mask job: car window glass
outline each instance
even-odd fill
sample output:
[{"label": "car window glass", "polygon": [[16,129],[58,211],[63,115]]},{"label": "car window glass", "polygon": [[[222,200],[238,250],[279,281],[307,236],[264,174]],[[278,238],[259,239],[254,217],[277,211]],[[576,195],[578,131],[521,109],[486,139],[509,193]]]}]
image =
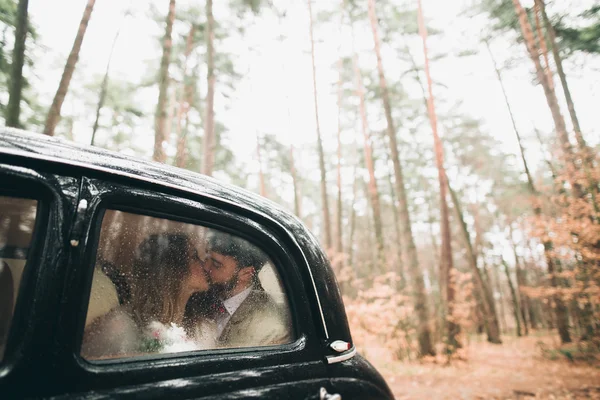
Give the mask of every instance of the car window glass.
[{"label": "car window glass", "polygon": [[80,355],[89,360],[129,357],[160,353],[207,350],[220,348],[253,347],[289,343],[294,339],[288,302],[277,270],[267,255],[260,249],[241,237],[203,226],[119,211],[107,210],[103,218],[96,257]]},{"label": "car window glass", "polygon": [[7,338],[12,320],[18,292],[33,234],[33,229],[35,224],[37,205],[37,201],[14,197],[0,196],[0,359],[3,357]]}]

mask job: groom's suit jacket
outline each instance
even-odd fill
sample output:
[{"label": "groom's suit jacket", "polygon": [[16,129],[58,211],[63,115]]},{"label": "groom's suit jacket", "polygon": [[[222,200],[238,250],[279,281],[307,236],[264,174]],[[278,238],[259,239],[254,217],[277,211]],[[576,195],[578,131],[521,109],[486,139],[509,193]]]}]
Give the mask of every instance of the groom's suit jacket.
[{"label": "groom's suit jacket", "polygon": [[218,340],[219,347],[249,347],[282,344],[291,342],[293,338],[293,332],[290,313],[287,307],[278,305],[268,293],[260,288],[251,291],[247,298],[243,301],[225,326]]}]

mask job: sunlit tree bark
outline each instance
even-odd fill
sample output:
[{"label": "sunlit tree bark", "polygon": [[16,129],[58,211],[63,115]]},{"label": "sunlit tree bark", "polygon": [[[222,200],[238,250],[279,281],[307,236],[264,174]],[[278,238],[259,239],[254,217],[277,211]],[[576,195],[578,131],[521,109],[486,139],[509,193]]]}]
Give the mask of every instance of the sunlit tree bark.
[{"label": "sunlit tree bark", "polygon": [[9,93],[9,99],[6,111],[6,126],[13,127],[20,127],[20,112],[23,84],[23,74],[22,74],[25,57],[25,46],[28,28],[28,0],[20,0],[17,9],[17,16],[15,30],[15,39],[12,58]]},{"label": "sunlit tree bark", "polygon": [[558,74],[562,85],[570,116],[575,133],[577,142],[581,150],[587,150],[589,149],[583,137],[572,97],[568,85],[562,63],[562,58],[560,55],[560,50],[556,41],[556,36],[554,28],[550,22],[545,9],[545,2],[542,0],[535,0],[535,4],[539,7],[546,30],[550,41],[550,45]]},{"label": "sunlit tree bark", "polygon": [[374,0],[368,0],[369,18],[374,40],[374,48],[377,59],[377,64],[381,93],[387,125],[387,131],[394,170],[396,194],[399,204],[399,210],[406,255],[406,264],[410,272],[414,299],[415,299],[415,310],[419,322],[418,329],[419,354],[423,356],[436,354],[433,345],[429,317],[429,311],[423,276],[423,272],[420,268],[409,215],[407,197],[404,184],[404,179],[398,149],[388,90],[383,67],[378,30],[378,25]]},{"label": "sunlit tree bark", "polygon": [[540,53],[544,60],[543,68],[547,78],[548,83],[552,91],[555,89],[554,80],[552,72],[550,65],[548,53],[548,49],[546,43],[546,39],[542,29],[542,25],[540,19],[540,9],[539,4],[535,2],[533,11],[536,31],[537,36],[538,40],[539,48]]},{"label": "sunlit tree bark", "polygon": [[450,230],[448,206],[446,198],[448,183],[444,165],[444,160],[443,147],[437,129],[437,119],[435,110],[431,76],[429,69],[429,63],[426,40],[427,38],[427,31],[424,22],[421,1],[419,0],[418,17],[419,30],[423,43],[423,47],[425,63],[425,71],[428,89],[428,114],[434,138],[434,145],[440,190],[441,226],[441,230],[442,244],[440,269],[446,282],[447,322],[446,326],[447,332],[447,352],[451,353],[457,348],[461,346],[458,340],[458,335],[460,331],[460,327],[453,319],[455,291],[453,280],[453,263]]},{"label": "sunlit tree bark", "polygon": [[79,28],[65,66],[59,85],[46,119],[44,130],[44,134],[52,136],[59,121],[60,121],[62,105],[66,96],[79,56],[79,54],[95,2],[95,0],[88,0],[87,4],[80,22]]},{"label": "sunlit tree bark", "polygon": [[519,0],[513,0],[514,7],[519,20],[521,30],[529,56],[534,64],[538,80],[542,86],[548,106],[551,112],[559,142],[566,159],[570,163],[574,163],[572,145],[569,140],[564,119],[561,113],[558,101],[556,95],[549,82],[539,59],[539,52],[535,44],[533,32],[525,11],[521,5]]}]

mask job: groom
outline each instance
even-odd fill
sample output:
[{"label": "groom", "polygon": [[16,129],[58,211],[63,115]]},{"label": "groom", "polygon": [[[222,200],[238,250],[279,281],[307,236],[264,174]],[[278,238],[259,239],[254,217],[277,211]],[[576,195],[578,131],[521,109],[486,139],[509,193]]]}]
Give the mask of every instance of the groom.
[{"label": "groom", "polygon": [[292,327],[289,311],[277,305],[269,294],[264,291],[258,279],[258,274],[260,270],[269,260],[267,255],[259,249],[245,240],[222,232],[214,232],[208,242],[208,258],[205,264],[205,268],[211,279],[213,291],[217,299],[214,312],[214,316],[217,327],[218,347],[247,347],[282,344],[292,342]]}]

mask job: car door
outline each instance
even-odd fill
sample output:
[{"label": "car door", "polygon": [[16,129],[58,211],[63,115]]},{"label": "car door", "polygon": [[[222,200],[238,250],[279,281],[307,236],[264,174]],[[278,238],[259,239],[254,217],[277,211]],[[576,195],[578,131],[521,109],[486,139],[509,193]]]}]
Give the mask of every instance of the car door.
[{"label": "car door", "polygon": [[[323,354],[322,335],[314,308],[316,301],[309,288],[305,266],[294,243],[278,232],[279,227],[267,218],[217,198],[128,181],[116,181],[107,176],[90,176],[83,179],[76,221],[81,221],[79,246],[74,249],[61,312],[56,344],[68,357],[61,361],[61,370],[56,379],[56,397],[72,395],[97,397],[191,398],[274,398],[307,399],[327,398],[321,390],[332,390]],[[129,353],[114,356],[91,358],[84,354],[86,336],[91,326],[111,312],[128,309],[134,303],[132,290],[127,291],[127,284],[119,281],[133,280],[133,271],[144,253],[140,248],[146,236],[170,234],[176,231],[192,235],[201,249],[203,232],[222,232],[249,243],[268,255],[271,276],[257,278],[274,302],[286,308],[289,319],[289,340],[285,343],[261,345],[237,345],[233,348],[218,347],[179,352],[168,351],[155,354]],[[257,328],[248,338],[270,328],[266,322],[263,327],[258,321]],[[131,287],[140,288],[137,280]]]},{"label": "car door", "polygon": [[77,177],[65,175],[65,171],[48,164],[35,163],[24,158],[5,155],[0,164],[0,329],[0,398],[18,398],[44,396],[52,392],[53,374],[56,370],[53,357],[57,317],[69,251],[68,239],[78,194],[80,181]]}]

